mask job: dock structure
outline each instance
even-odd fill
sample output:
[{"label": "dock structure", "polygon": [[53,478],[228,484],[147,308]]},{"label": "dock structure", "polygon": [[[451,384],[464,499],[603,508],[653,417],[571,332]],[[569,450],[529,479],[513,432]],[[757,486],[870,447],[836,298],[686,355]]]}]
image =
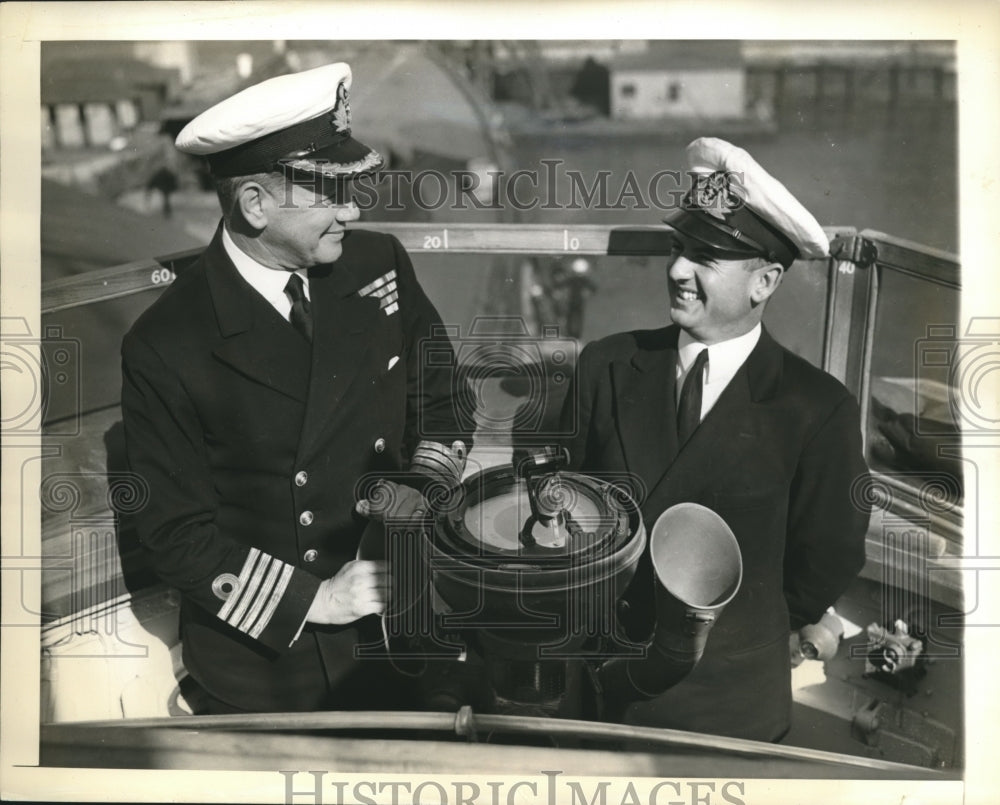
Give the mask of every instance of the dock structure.
[{"label": "dock structure", "polygon": [[776,110],[791,100],[801,102],[803,96],[811,96],[817,106],[838,99],[848,110],[861,100],[880,100],[893,109],[906,100],[919,98],[942,101],[955,99],[956,75],[956,60],[953,43],[949,42],[830,42],[745,42],[743,48],[748,80],[756,95],[769,100]]}]

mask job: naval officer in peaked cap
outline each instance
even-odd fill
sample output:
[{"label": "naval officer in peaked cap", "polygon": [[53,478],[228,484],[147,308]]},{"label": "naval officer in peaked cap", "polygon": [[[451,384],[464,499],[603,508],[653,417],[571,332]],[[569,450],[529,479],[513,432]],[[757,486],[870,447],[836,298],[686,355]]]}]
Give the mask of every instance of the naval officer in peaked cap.
[{"label": "naval officer in peaked cap", "polygon": [[[619,333],[592,343],[582,350],[563,421],[580,423],[568,442],[572,468],[590,474],[633,475],[647,530],[670,505],[690,500],[716,510],[734,531],[743,557],[743,584],[710,633],[703,658],[688,677],[659,697],[632,705],[625,715],[626,722],[762,740],[779,740],[791,726],[789,631],[818,621],[862,568],[869,511],[851,490],[866,478],[857,401],[839,381],[776,343],[761,322],[765,307],[796,259],[828,256],[825,232],[798,200],[745,151],[720,139],[700,138],[686,149],[692,185],[682,204],[665,220],[674,230],[675,246],[666,271],[672,323],[662,328]],[[619,608],[619,620],[632,640],[647,641],[654,621],[654,579],[647,551]]]},{"label": "naval officer in peaked cap", "polygon": [[[421,340],[440,332],[441,319],[418,283],[408,256],[396,238],[353,227],[360,214],[350,199],[351,183],[374,174],[382,165],[380,154],[352,137],[349,99],[352,77],[348,64],[339,63],[263,81],[219,103],[192,120],[175,141],[181,151],[207,158],[222,208],[222,220],[208,248],[143,314],[124,338],[122,406],[129,464],[150,485],[149,503],[136,517],[140,538],[159,577],[182,593],[180,628],[185,668],[207,693],[210,712],[279,711],[406,705],[390,697],[400,688],[384,663],[353,658],[363,627],[386,608],[388,573],[385,561],[356,558],[366,520],[355,505],[358,479],[382,476],[457,482],[472,433],[455,419],[451,371],[421,364]],[[398,506],[419,508],[422,498],[408,486],[392,486]]]}]

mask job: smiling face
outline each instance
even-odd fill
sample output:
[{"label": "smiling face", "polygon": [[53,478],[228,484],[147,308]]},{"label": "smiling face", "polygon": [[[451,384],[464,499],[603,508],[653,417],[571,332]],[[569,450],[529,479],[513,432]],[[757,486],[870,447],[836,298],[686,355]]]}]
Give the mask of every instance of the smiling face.
[{"label": "smiling face", "polygon": [[668,264],[668,285],[671,319],[702,344],[715,344],[747,333],[760,321],[766,301],[781,281],[781,267],[758,258],[744,259],[731,259],[697,240],[675,233],[675,246]]},{"label": "smiling face", "polygon": [[358,220],[360,213],[356,205],[346,200],[338,186],[326,187],[319,183],[305,186],[287,181],[281,174],[259,174],[220,185],[220,201],[226,214],[227,227],[240,248],[264,266],[278,270],[290,271],[336,261],[342,255],[342,241],[349,223]]},{"label": "smiling face", "polygon": [[259,239],[259,244],[271,257],[275,267],[292,270],[336,261],[342,255],[342,242],[347,224],[359,218],[359,211],[354,204],[338,204],[335,196],[314,188],[288,183],[278,192],[270,191],[262,203],[268,219]]}]

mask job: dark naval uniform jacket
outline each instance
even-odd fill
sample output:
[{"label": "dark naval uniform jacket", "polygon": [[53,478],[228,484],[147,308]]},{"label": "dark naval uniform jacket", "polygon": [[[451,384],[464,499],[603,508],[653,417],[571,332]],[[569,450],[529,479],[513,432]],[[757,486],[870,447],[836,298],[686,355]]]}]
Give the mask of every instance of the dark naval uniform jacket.
[{"label": "dark naval uniform jacket", "polygon": [[[632,723],[764,740],[778,739],[790,726],[791,701],[789,631],[819,620],[861,569],[865,559],[864,539],[870,513],[856,493],[868,475],[862,452],[858,406],[848,391],[834,378],[778,345],[764,329],[757,345],[686,444],[678,450],[675,397],[678,327],[616,334],[584,348],[564,412],[564,424],[575,422],[575,433],[568,441],[572,468],[594,475],[632,476],[647,532],[666,508],[687,500],[716,510],[733,530],[743,555],[743,585],[710,631],[704,656],[689,677],[654,700],[633,705],[625,718]],[[619,617],[632,640],[647,639],[653,625],[653,575],[647,551],[619,608]]]},{"label": "dark naval uniform jacket", "polygon": [[[439,358],[422,367],[421,356],[441,318],[418,284],[408,256],[395,237],[349,229],[338,261],[309,270],[314,333],[312,347],[239,274],[221,246],[221,227],[205,252],[137,321],[123,341],[123,415],[129,464],[149,485],[149,502],[136,518],[139,535],[159,576],[183,594],[180,625],[185,668],[211,695],[237,707],[256,710],[300,710],[320,707],[344,675],[359,672],[351,657],[353,628],[309,626],[295,639],[319,584],[355,557],[366,521],[355,513],[355,487],[364,476],[404,470],[423,429],[442,442],[471,436],[457,427],[452,404],[452,367]],[[452,347],[440,333],[435,352]]]}]

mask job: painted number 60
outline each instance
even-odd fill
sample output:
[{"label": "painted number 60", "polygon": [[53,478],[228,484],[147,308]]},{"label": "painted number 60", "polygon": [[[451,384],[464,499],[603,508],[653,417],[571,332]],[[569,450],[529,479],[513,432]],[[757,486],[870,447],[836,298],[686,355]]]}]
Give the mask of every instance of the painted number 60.
[{"label": "painted number 60", "polygon": [[155,285],[163,284],[172,282],[175,278],[175,274],[168,268],[161,268],[153,271],[151,277],[152,283]]}]

